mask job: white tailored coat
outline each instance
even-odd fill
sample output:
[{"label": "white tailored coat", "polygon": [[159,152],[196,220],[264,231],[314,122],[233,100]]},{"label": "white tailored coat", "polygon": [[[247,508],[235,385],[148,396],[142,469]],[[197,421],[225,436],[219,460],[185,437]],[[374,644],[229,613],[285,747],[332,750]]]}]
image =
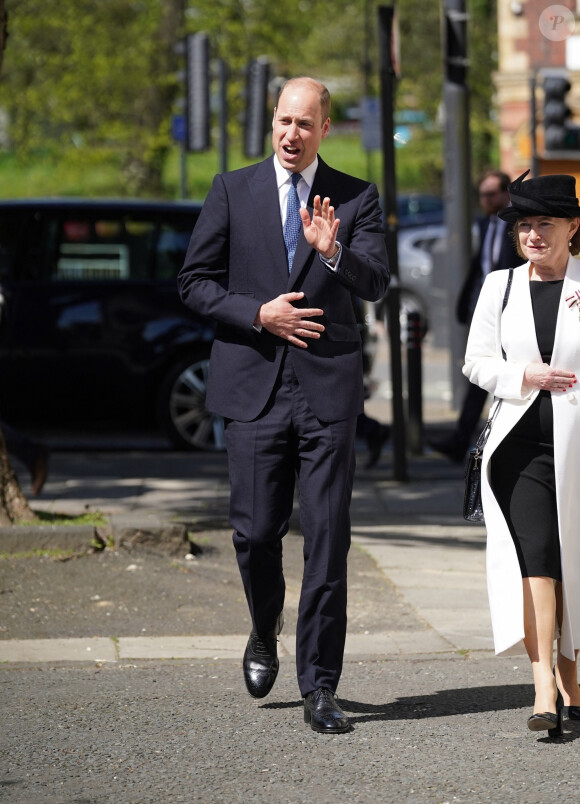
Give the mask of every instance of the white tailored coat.
[{"label": "white tailored coat", "polygon": [[[523,590],[520,568],[510,531],[490,487],[490,461],[495,450],[536,398],[539,390],[522,387],[525,367],[531,362],[542,362],[536,337],[529,285],[530,262],[514,269],[512,285],[506,309],[501,312],[508,275],[508,270],[494,271],[486,277],[470,327],[463,372],[470,381],[484,388],[502,402],[484,450],[482,465],[482,501],[487,532],[487,582],[496,654],[523,652],[524,623],[523,616]],[[580,260],[570,257],[568,263],[559,307],[551,365],[574,372],[579,379],[567,392],[552,393],[556,492],[561,550],[564,607],[560,648],[567,658],[574,661],[574,651],[580,648],[580,309],[578,305],[571,307],[565,299],[580,291]],[[507,358],[502,358],[502,344]]]}]

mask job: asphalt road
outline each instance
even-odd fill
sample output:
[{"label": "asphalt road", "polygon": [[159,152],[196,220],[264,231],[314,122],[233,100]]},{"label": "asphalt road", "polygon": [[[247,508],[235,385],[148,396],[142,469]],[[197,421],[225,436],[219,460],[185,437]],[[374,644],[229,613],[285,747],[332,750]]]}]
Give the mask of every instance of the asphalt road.
[{"label": "asphalt road", "polygon": [[262,804],[414,802],[506,802],[538,804],[578,801],[578,752],[580,723],[568,728],[565,739],[549,740],[525,729],[530,700],[529,669],[521,661],[472,656],[429,656],[401,661],[370,657],[347,660],[339,692],[354,727],[348,735],[317,735],[303,723],[302,705],[297,693],[293,660],[283,658],[277,683],[267,700],[255,701],[244,692],[239,662],[206,660],[85,665],[1,666],[3,770],[0,785],[2,800],[24,804],[76,804],[187,802],[254,802]]}]

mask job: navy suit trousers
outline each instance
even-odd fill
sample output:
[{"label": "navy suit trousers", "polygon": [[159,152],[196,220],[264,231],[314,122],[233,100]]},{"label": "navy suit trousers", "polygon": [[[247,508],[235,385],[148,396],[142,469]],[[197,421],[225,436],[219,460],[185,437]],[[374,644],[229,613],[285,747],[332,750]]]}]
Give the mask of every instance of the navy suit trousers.
[{"label": "navy suit trousers", "polygon": [[227,421],[226,434],[231,489],[230,518],[238,563],[255,631],[261,636],[271,632],[284,604],[285,586],[282,563],[282,538],[287,532],[293,507],[296,479],[298,483],[300,525],[304,540],[304,570],[297,623],[296,656],[299,688],[303,696],[320,687],[336,690],[341,673],[346,632],[347,556],[350,545],[350,504],[355,464],[355,439],[356,417],[334,422],[321,422],[310,410],[292,367],[292,348],[287,349],[276,384],[266,407],[257,419],[250,422]]}]

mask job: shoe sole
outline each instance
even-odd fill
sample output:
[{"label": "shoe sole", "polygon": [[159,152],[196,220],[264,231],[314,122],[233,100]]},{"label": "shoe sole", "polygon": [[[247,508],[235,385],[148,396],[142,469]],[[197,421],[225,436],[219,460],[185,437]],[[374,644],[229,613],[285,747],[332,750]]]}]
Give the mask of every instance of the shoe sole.
[{"label": "shoe sole", "polygon": [[528,726],[529,730],[534,732],[541,731],[551,731],[556,729],[557,727],[554,722],[547,719],[538,718],[528,720]]},{"label": "shoe sole", "polygon": [[314,727],[310,724],[312,729],[315,733],[324,734],[337,734],[349,732],[350,726],[342,728],[322,729]]},{"label": "shoe sole", "polygon": [[317,733],[324,734],[334,734],[345,733],[350,730],[350,723],[343,727],[325,728],[320,728],[314,725],[312,722],[310,713],[305,710],[304,715],[304,721],[306,725],[309,725],[312,730]]}]

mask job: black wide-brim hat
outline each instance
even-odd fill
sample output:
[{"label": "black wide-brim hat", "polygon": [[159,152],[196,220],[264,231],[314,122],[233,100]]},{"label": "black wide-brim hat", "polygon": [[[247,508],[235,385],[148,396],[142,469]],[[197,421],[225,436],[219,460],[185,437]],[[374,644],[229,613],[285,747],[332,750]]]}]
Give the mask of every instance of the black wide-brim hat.
[{"label": "black wide-brim hat", "polygon": [[542,216],[562,218],[580,217],[580,207],[576,194],[575,186],[576,182],[575,177],[570,175],[546,175],[524,181],[530,170],[528,170],[509,185],[508,189],[511,203],[499,212],[498,216],[504,220],[512,223],[520,218],[530,216]]}]

